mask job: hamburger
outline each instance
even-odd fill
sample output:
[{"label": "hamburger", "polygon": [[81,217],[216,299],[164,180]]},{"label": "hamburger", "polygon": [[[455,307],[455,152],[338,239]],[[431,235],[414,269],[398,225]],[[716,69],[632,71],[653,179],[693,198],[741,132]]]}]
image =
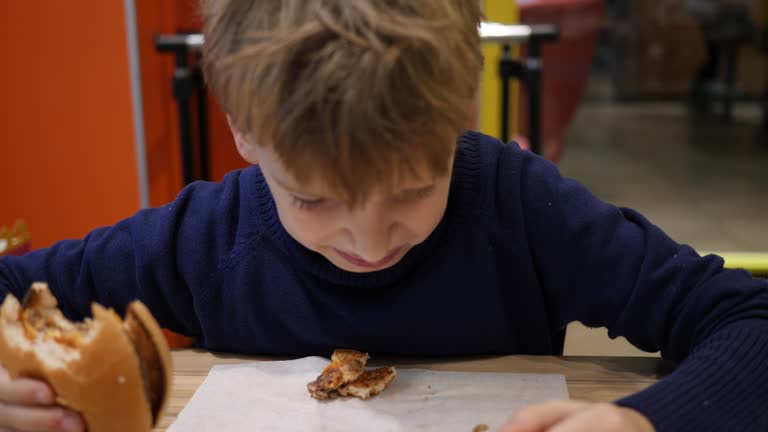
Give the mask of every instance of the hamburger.
[{"label": "hamburger", "polygon": [[172,367],[169,349],[161,329],[146,307],[139,300],[128,304],[124,319],[112,310],[95,303],[91,305],[92,317],[80,322],[70,322],[57,307],[57,301],[44,283],[34,283],[21,304],[13,295],[8,295],[0,307],[0,363],[6,367],[11,377],[30,377],[48,382],[56,394],[58,404],[81,414],[89,432],[135,432],[150,431],[161,417],[167,400],[171,381]]}]

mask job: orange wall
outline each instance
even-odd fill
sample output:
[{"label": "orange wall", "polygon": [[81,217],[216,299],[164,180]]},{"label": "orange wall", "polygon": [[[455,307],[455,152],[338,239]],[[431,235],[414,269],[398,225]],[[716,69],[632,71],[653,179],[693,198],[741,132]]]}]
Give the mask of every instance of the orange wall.
[{"label": "orange wall", "polygon": [[136,0],[141,71],[147,164],[150,187],[150,204],[155,207],[172,200],[182,186],[178,130],[176,124],[176,106],[172,95],[171,79],[173,72],[173,59],[171,55],[156,53],[154,46],[155,34],[174,32],[176,27],[176,9],[167,1],[145,0]]},{"label": "orange wall", "polygon": [[[27,220],[33,237],[33,248],[45,247],[63,238],[80,238],[96,227],[112,224],[134,213],[140,207],[135,151],[125,19],[122,1],[74,0],[69,2],[12,2],[0,12],[0,37],[5,41],[0,73],[3,90],[0,100],[0,202],[0,226],[10,224],[19,217]],[[196,0],[135,0],[137,13],[150,204],[156,206],[172,200],[182,187],[176,101],[172,93],[173,56],[154,51],[155,34],[200,30]],[[209,97],[210,161],[212,180],[219,180],[228,172],[246,165],[237,153],[223,115],[213,99]]]},{"label": "orange wall", "polygon": [[0,14],[0,40],[4,41],[0,77],[3,89],[0,104],[0,224],[9,224],[19,216],[29,221],[33,247],[47,246],[59,239],[82,236],[95,227],[113,223],[139,209],[124,13],[122,1],[87,0],[41,2],[8,1]]}]

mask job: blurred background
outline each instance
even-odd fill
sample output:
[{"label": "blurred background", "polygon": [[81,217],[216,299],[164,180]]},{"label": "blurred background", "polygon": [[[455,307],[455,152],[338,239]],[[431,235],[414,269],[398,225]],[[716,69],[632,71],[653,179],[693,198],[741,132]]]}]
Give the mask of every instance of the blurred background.
[{"label": "blurred background", "polygon": [[[558,164],[565,175],[578,179],[605,201],[638,209],[678,241],[702,251],[721,253],[729,266],[744,267],[757,274],[768,274],[768,0],[483,0],[488,21],[518,25],[554,24],[556,35],[484,43],[485,65],[476,114],[471,126],[499,138],[516,139]],[[0,254],[45,247],[61,239],[81,237],[94,228],[115,223],[143,207],[160,205],[173,199],[185,183],[199,179],[220,180],[226,172],[246,166],[238,156],[219,108],[206,92],[198,70],[200,26],[196,0],[51,0],[36,2],[4,2],[0,9],[0,36],[6,43],[0,74]],[[569,329],[566,354],[636,354],[623,343],[611,343],[599,332],[576,327]]]}]

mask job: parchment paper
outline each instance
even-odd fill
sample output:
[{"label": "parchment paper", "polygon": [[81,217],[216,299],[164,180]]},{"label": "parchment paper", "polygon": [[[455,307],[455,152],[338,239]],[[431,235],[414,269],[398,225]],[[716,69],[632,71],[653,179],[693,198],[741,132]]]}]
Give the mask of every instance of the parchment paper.
[{"label": "parchment paper", "polygon": [[486,424],[493,430],[503,424],[506,419],[518,409],[526,405],[551,399],[568,399],[568,394],[563,375],[432,371],[424,369],[397,369],[397,377],[383,393],[367,401],[352,398],[318,401],[309,396],[306,384],[316,378],[329,361],[318,357],[308,357],[298,360],[249,363],[214,367],[170,428],[170,432],[335,431],[409,431],[471,431],[477,424]]}]

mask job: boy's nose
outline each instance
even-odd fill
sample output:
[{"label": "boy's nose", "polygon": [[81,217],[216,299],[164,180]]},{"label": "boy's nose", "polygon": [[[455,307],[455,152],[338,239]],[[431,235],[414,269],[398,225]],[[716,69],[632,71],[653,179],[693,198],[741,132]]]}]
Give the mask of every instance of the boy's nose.
[{"label": "boy's nose", "polygon": [[371,231],[355,233],[355,253],[362,259],[371,263],[378,262],[386,258],[391,251],[391,247],[386,229],[376,229]]},{"label": "boy's nose", "polygon": [[396,246],[391,244],[392,234],[395,228],[393,223],[386,218],[382,211],[370,211],[370,209],[365,209],[369,211],[362,211],[355,220],[351,229],[354,242],[355,253],[364,260],[373,263],[380,261],[385,258],[391,253],[391,249]]}]

